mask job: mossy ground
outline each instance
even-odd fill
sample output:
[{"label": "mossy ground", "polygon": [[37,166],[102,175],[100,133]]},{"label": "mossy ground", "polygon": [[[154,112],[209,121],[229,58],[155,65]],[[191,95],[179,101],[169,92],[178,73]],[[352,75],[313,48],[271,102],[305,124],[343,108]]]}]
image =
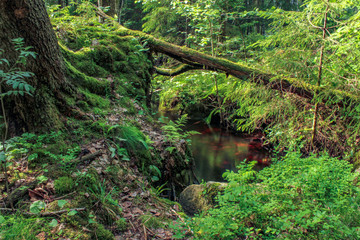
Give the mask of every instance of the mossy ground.
[{"label": "mossy ground", "polygon": [[[36,178],[41,182],[34,189],[30,189],[32,194],[22,196],[14,202],[14,207],[25,212],[29,212],[29,206],[35,201],[43,201],[46,205],[42,213],[61,211],[66,212],[47,217],[35,216],[34,221],[30,221],[25,217],[2,213],[5,217],[3,222],[0,218],[0,236],[10,236],[4,239],[58,239],[62,238],[79,239],[114,239],[114,235],[121,235],[125,238],[142,238],[145,234],[143,225],[147,228],[161,228],[159,232],[153,231],[152,237],[169,238],[173,235],[162,222],[170,223],[178,217],[172,212],[179,209],[176,204],[159,200],[159,192],[150,190],[170,180],[163,170],[187,166],[181,163],[181,153],[176,154],[177,162],[168,160],[172,158],[165,150],[167,144],[157,127],[153,126],[154,122],[145,102],[151,78],[152,64],[145,47],[135,38],[114,33],[93,21],[79,21],[78,25],[66,25],[66,19],[53,19],[67,68],[67,75],[73,86],[73,94],[64,95],[65,105],[72,107],[63,109],[64,114],[58,123],[53,123],[59,131],[48,133],[42,135],[26,134],[8,141],[8,158],[12,165],[9,169],[10,191],[23,187]],[[156,176],[164,182],[155,183],[152,178],[156,171],[150,171],[150,166],[161,171],[161,176]],[[12,235],[13,225],[28,225]],[[7,194],[5,192],[0,198],[5,199]],[[32,226],[27,226],[35,222],[39,224]],[[72,211],[81,208],[86,210]],[[5,188],[0,186],[3,193]]]}]

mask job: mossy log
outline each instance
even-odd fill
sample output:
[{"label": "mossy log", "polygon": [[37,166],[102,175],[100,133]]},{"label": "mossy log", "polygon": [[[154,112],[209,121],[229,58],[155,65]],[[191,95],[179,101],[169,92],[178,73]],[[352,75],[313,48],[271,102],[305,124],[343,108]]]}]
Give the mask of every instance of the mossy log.
[{"label": "mossy log", "polygon": [[4,199],[5,205],[7,207],[11,207],[13,206],[24,197],[28,194],[28,189],[34,189],[40,182],[39,180],[35,180],[31,182],[17,188],[10,193],[8,197]]},{"label": "mossy log", "polygon": [[[156,68],[156,73],[168,76],[174,76],[186,72],[186,71],[199,69],[223,72],[245,81],[249,81],[256,84],[266,86],[272,89],[295,94],[301,97],[312,100],[316,92],[318,93],[322,93],[326,92],[326,97],[321,101],[325,102],[331,99],[335,102],[344,102],[359,101],[359,96],[340,90],[330,90],[310,84],[300,79],[280,76],[262,71],[249,66],[245,63],[235,62],[222,58],[209,55],[193,49],[173,44],[167,42],[156,38],[151,35],[138,31],[128,29],[120,25],[110,17],[105,14],[102,10],[97,9],[97,14],[102,17],[111,21],[116,25],[118,25],[118,33],[123,36],[130,35],[138,37],[147,42],[152,51],[162,53],[179,61],[185,64],[175,69],[166,69]],[[342,103],[337,104],[343,105]]]}]

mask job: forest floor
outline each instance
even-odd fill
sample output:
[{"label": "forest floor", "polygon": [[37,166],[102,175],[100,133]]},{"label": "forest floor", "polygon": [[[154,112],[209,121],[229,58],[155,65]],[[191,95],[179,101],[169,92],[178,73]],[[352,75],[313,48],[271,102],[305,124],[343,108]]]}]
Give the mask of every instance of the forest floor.
[{"label": "forest floor", "polygon": [[[8,168],[9,182],[9,193],[6,193],[4,174],[0,175],[0,187],[2,191],[0,198],[0,209],[4,216],[29,216],[41,219],[42,224],[28,232],[38,239],[113,239],[110,233],[117,239],[172,239],[173,231],[169,226],[186,217],[182,211],[179,204],[162,197],[167,189],[163,186],[153,184],[151,180],[138,166],[136,156],[126,159],[115,151],[111,141],[107,137],[89,136],[85,134],[80,137],[76,133],[81,128],[76,121],[67,119],[67,130],[70,134],[53,133],[53,137],[48,135],[39,136],[33,135],[18,138],[8,145],[10,150],[9,155],[14,156],[10,161],[12,165]],[[137,127],[150,138],[151,146],[165,158],[168,153],[165,149],[168,144],[159,127],[153,127],[159,124],[150,123],[145,115],[132,115],[126,114],[127,109],[114,104],[112,110],[105,116],[101,116],[91,113],[86,113],[95,123],[100,118],[111,126],[131,121],[137,123]],[[39,202],[46,204],[36,212],[31,209]],[[73,145],[77,145],[81,148],[71,154],[67,154]],[[142,111],[141,107],[134,102],[134,106],[137,110]],[[74,217],[69,213],[73,210],[77,212]],[[17,224],[16,219],[7,225]]]}]

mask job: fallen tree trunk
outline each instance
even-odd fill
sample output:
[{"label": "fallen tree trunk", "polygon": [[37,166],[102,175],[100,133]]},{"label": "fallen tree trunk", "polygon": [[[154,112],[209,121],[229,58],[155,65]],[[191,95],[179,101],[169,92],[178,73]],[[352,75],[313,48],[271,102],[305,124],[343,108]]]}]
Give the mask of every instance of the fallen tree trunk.
[{"label": "fallen tree trunk", "polygon": [[[118,25],[119,33],[121,35],[131,35],[137,37],[139,37],[148,44],[152,51],[159,52],[186,64],[181,66],[174,70],[157,68],[156,72],[163,75],[172,76],[186,72],[186,71],[199,69],[217,71],[226,73],[242,80],[251,82],[259,85],[266,86],[271,89],[277,90],[298,95],[298,96],[312,100],[314,97],[314,92],[322,93],[325,88],[307,83],[301,79],[293,78],[289,78],[272,74],[266,73],[262,71],[248,66],[244,63],[236,63],[226,59],[209,55],[189,48],[169,43],[142,32],[128,29],[119,24],[110,17],[105,14],[102,10],[97,8],[97,14],[111,21],[116,25]],[[360,101],[359,97],[344,91],[338,90],[327,90],[326,96],[321,102],[326,102],[330,99],[338,104],[342,106],[343,102]]]},{"label": "fallen tree trunk", "polygon": [[28,194],[28,190],[30,189],[34,189],[40,182],[39,180],[35,180],[31,182],[21,186],[12,191],[4,200],[5,206],[8,207],[12,207],[19,201]]}]

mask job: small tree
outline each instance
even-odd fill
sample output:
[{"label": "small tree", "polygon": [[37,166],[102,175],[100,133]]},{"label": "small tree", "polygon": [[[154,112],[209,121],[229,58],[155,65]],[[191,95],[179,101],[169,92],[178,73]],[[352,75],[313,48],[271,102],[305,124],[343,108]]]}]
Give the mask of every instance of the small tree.
[{"label": "small tree", "polygon": [[[331,70],[337,65],[343,56],[338,55],[339,45],[335,49],[333,46],[336,42],[333,37],[340,29],[348,24],[348,20],[356,5],[356,0],[351,1],[329,0],[322,1],[306,0],[302,6],[303,10],[298,12],[276,9],[260,12],[260,16],[273,20],[271,35],[264,41],[256,44],[266,48],[265,60],[262,65],[279,74],[304,80],[322,90],[315,91],[310,112],[303,114],[308,115],[312,115],[311,127],[309,127],[310,121],[307,122],[303,128],[307,129],[310,144],[312,149],[315,150],[316,141],[319,141],[318,135],[319,131],[318,127],[320,118],[320,109],[319,103],[323,102],[327,97],[327,89],[334,89],[334,87],[341,85],[344,81],[342,76]],[[333,104],[336,99],[329,99],[330,104]]]}]

